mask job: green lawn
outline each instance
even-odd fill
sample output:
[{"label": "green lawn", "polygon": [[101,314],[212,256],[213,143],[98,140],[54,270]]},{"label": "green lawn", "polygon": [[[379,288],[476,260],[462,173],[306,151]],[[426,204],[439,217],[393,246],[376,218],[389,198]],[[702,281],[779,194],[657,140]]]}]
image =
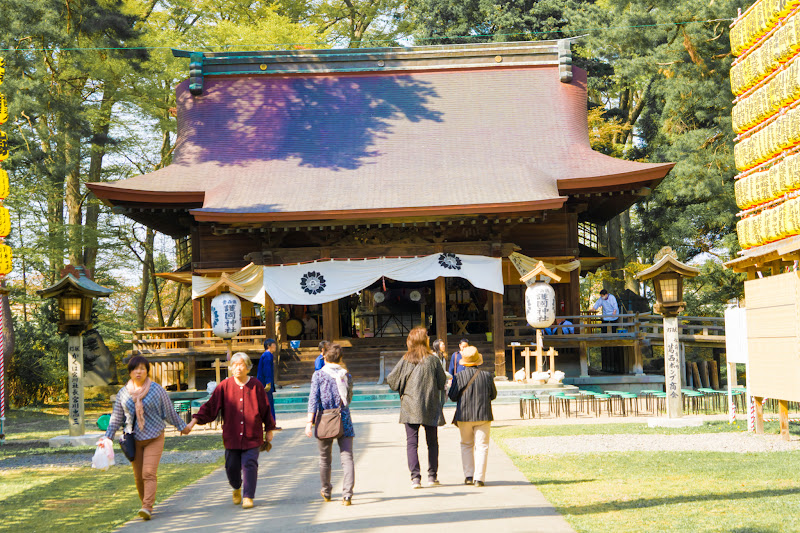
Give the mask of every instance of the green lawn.
[{"label": "green lawn", "polygon": [[[596,424],[542,425],[517,425],[503,426],[502,424],[492,427],[492,437],[496,436],[506,438],[548,436],[593,435],[628,434],[687,434],[733,432],[743,432],[747,430],[747,421],[738,421],[734,424],[730,424],[725,421],[711,421],[699,427],[675,428],[650,428],[645,424],[621,423]],[[764,422],[765,434],[779,434],[778,422]],[[800,435],[800,425],[791,423],[789,427],[791,435]]]},{"label": "green lawn", "polygon": [[[0,469],[4,461],[28,456],[46,454],[86,454],[86,467],[52,466],[6,469],[0,470],[0,531],[27,532],[45,531],[49,533],[66,532],[70,533],[111,531],[123,523],[133,518],[140,507],[131,468],[119,466],[104,472],[91,469],[90,465],[94,447],[72,447],[50,448],[46,440],[53,436],[67,434],[67,420],[62,406],[48,406],[47,408],[14,410],[7,413],[7,443],[0,447]],[[215,463],[178,465],[165,463],[159,467],[157,503],[222,465],[223,458]],[[165,441],[165,451],[185,451],[223,449],[221,435],[196,432],[188,436],[168,436]],[[108,411],[106,406],[101,405],[87,412],[87,432],[100,431],[90,426],[98,415]]]},{"label": "green lawn", "polygon": [[[731,430],[725,423],[678,430],[650,429],[643,425],[614,424],[535,427],[525,426],[499,428],[491,434],[523,473],[544,495],[578,532],[640,531],[655,532],[779,532],[800,531],[800,452],[777,452],[753,454],[690,452],[649,452],[545,455],[525,456],[516,453],[503,442],[508,438],[551,435],[657,433],[703,433]],[[793,434],[797,434],[798,428],[792,425]]]},{"label": "green lawn", "polygon": [[[0,477],[0,531],[19,532],[97,532],[112,531],[124,522],[134,518],[141,505],[135,486],[131,469],[127,467],[116,467],[104,472],[85,467],[77,468],[29,468],[4,471]],[[216,464],[160,465],[158,472],[157,504],[183,487],[206,475],[223,464],[221,459]]]}]

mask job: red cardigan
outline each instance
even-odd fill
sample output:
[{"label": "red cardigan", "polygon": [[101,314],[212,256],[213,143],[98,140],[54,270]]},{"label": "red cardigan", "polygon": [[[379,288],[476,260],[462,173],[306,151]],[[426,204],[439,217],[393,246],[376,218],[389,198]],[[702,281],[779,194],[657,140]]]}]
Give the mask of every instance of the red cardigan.
[{"label": "red cardigan", "polygon": [[259,447],[264,441],[264,432],[276,428],[264,387],[256,378],[250,377],[249,381],[243,386],[238,385],[234,379],[230,377],[223,380],[215,389],[210,398],[193,417],[201,424],[205,424],[215,420],[218,414],[222,412],[223,424],[223,430],[222,434],[224,447],[228,449],[244,450]]}]

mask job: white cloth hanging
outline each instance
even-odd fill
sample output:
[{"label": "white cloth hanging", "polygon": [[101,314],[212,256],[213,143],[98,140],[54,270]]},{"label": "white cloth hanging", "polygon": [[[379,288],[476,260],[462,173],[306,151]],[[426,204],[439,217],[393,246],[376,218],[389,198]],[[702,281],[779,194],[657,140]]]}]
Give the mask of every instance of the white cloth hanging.
[{"label": "white cloth hanging", "polygon": [[[518,271],[521,277],[534,269],[539,262],[539,260],[526,256],[517,252],[514,252],[509,255],[509,259]],[[544,262],[544,267],[556,274],[558,273],[554,271],[570,272],[577,269],[579,275],[581,266],[580,260],[575,260],[570,262],[556,265]],[[550,278],[544,275],[543,278],[546,282],[550,282]],[[529,280],[527,284],[530,287],[535,280]]]},{"label": "white cloth hanging", "polygon": [[[228,275],[229,279],[246,290],[239,291],[232,287],[229,287],[230,292],[246,300],[265,305],[265,301],[263,281],[263,267],[255,264],[251,263],[239,271]],[[218,281],[220,277],[214,277],[192,276],[192,298],[195,299],[204,295],[208,289]]]},{"label": "white cloth hanging", "polygon": [[412,258],[384,258],[360,260],[324,260],[295,265],[263,267],[263,287],[277,305],[288,304],[309,305],[327,303],[356,293],[374,283],[382,277],[404,282],[416,282],[433,280],[439,277],[460,277],[468,280],[475,287],[503,294],[504,289],[501,258],[449,253],[440,253]]}]

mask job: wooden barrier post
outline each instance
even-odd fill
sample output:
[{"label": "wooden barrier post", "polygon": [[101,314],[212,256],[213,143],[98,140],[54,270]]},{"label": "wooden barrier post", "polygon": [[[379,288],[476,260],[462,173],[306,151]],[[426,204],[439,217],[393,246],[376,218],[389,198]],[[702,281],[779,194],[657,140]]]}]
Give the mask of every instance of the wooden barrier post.
[{"label": "wooden barrier post", "polygon": [[788,441],[790,440],[789,425],[788,404],[788,400],[779,400],[779,409],[778,416],[779,414],[780,435],[783,440]]},{"label": "wooden barrier post", "polygon": [[755,434],[764,434],[763,419],[763,397],[753,397],[755,405]]}]

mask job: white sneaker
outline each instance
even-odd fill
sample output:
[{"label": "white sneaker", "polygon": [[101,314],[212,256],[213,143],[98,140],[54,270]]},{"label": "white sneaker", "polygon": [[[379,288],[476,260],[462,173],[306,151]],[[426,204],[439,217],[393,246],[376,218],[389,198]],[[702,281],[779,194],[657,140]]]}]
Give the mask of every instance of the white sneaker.
[{"label": "white sneaker", "polygon": [[422,487],[420,481],[413,481],[412,484],[412,489],[421,489]]}]

